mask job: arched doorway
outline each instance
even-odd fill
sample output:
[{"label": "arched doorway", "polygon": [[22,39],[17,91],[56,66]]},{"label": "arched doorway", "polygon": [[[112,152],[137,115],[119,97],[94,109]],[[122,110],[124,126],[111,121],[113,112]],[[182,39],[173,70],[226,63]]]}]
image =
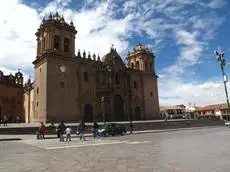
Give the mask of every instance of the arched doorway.
[{"label": "arched doorway", "polygon": [[113,106],[114,112],[114,120],[116,121],[120,121],[124,120],[124,102],[121,96],[119,95],[115,95],[114,100],[114,108]]},{"label": "arched doorway", "polygon": [[93,108],[90,104],[86,104],[84,107],[84,122],[93,122],[94,117],[93,116]]},{"label": "arched doorway", "polygon": [[141,120],[141,112],[140,107],[136,106],[138,107],[135,107],[134,120]]}]

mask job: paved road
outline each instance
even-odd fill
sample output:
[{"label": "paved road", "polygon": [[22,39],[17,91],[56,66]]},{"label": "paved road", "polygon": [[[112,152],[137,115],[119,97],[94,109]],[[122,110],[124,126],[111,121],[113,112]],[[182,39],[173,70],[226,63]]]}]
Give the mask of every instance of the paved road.
[{"label": "paved road", "polygon": [[20,172],[61,171],[100,172],[139,172],[143,171],[150,172],[207,172],[226,172],[230,171],[230,151],[229,147],[230,139],[230,129],[226,127],[220,127],[214,128],[192,130],[188,130],[160,133],[152,133],[133,135],[129,135],[121,137],[114,137],[101,139],[94,141],[90,138],[84,142],[78,140],[78,138],[73,138],[72,142],[68,142],[60,143],[57,139],[38,140],[34,140],[34,136],[25,136],[23,140],[15,141],[4,141],[0,142],[0,172]]}]

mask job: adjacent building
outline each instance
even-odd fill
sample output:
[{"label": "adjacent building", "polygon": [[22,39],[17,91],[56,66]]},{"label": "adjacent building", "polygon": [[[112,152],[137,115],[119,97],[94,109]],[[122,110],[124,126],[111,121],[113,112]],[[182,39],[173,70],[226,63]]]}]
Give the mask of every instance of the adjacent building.
[{"label": "adjacent building", "polygon": [[195,110],[193,109],[189,109],[185,107],[187,106],[181,105],[178,105],[174,106],[161,106],[160,109],[160,114],[162,119],[165,119],[166,117],[172,119],[180,119],[184,118],[185,119],[192,119],[196,118],[195,114]]},{"label": "adjacent building", "polygon": [[158,77],[155,72],[155,57],[152,51],[140,44],[128,52],[126,65],[113,46],[110,50],[102,59],[94,54],[79,51],[75,56],[75,39],[77,32],[72,21],[69,25],[57,12],[55,15],[50,14],[47,18],[44,18],[36,33],[37,41],[37,56],[33,62],[34,66],[35,78],[33,82],[29,81],[25,84],[24,105],[26,120],[28,122],[37,122],[41,121],[48,122],[58,122],[63,121],[70,122],[83,120],[87,122],[100,121],[150,120],[159,118],[159,105],[157,81]]},{"label": "adjacent building", "polygon": [[168,117],[174,119],[178,119],[183,118],[185,110],[185,108],[180,106],[162,106],[161,108],[160,106],[160,111],[162,118]]},{"label": "adjacent building", "polygon": [[226,103],[221,103],[223,104],[215,104],[209,105],[202,107],[197,108],[195,111],[196,114],[198,118],[210,118],[217,117],[221,119],[225,119],[225,120],[227,119],[228,111],[228,107]]},{"label": "adjacent building", "polygon": [[21,121],[24,121],[23,101],[23,76],[19,69],[19,71],[14,75],[10,74],[11,75],[4,75],[3,71],[0,71],[0,120],[3,120],[3,116],[7,116],[8,120],[8,122],[14,122],[16,121],[16,117],[19,116]]}]

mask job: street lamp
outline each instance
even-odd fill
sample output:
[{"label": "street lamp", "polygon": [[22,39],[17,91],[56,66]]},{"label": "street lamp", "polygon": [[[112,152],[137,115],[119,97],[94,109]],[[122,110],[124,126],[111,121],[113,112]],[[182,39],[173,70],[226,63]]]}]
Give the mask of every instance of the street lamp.
[{"label": "street lamp", "polygon": [[224,53],[220,48],[216,51],[214,51],[214,53],[216,56],[218,62],[221,68],[221,70],[223,78],[224,85],[226,97],[228,109],[227,119],[229,122],[230,118],[229,119],[230,112],[230,107],[228,94],[227,87],[226,83],[228,82],[228,78],[226,74],[225,73],[224,66],[225,68],[226,63],[224,57]]},{"label": "street lamp", "polygon": [[101,98],[101,107],[102,105],[101,109],[102,108],[103,117],[104,127],[106,123],[105,116],[105,107],[104,100],[105,102],[104,97],[103,95]]},{"label": "street lamp", "polygon": [[130,105],[129,110],[130,118],[129,116],[130,122],[130,134],[132,134],[133,128],[133,122],[131,121],[133,121],[132,117],[133,119],[132,110],[132,98],[131,83],[131,76],[128,77],[129,92],[129,107]]},{"label": "street lamp", "polygon": [[129,100],[130,98],[130,133],[131,135],[133,130],[133,126],[132,119],[133,121],[132,117],[133,119],[132,115],[133,117],[132,112],[132,95],[131,90],[129,96],[130,96]]}]

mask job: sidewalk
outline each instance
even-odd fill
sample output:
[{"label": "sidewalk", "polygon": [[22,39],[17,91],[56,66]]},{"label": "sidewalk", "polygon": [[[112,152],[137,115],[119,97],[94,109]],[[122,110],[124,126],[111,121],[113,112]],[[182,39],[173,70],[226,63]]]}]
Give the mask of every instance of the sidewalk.
[{"label": "sidewalk", "polygon": [[[204,126],[206,127],[201,127],[185,128],[169,129],[155,130],[151,130],[135,131],[134,130],[132,134],[130,134],[130,131],[127,131],[126,135],[132,135],[141,134],[152,133],[169,132],[175,131],[188,130],[206,129],[213,128],[218,128],[223,126]],[[27,140],[36,139],[36,135],[35,134],[33,135],[29,134],[31,135],[0,135],[0,141],[23,140]],[[55,134],[45,135],[45,139],[57,139],[57,135]],[[74,133],[72,134],[72,138],[79,138],[79,136]],[[92,137],[92,134],[85,134],[85,137]],[[225,127],[224,125],[223,127]]]}]

